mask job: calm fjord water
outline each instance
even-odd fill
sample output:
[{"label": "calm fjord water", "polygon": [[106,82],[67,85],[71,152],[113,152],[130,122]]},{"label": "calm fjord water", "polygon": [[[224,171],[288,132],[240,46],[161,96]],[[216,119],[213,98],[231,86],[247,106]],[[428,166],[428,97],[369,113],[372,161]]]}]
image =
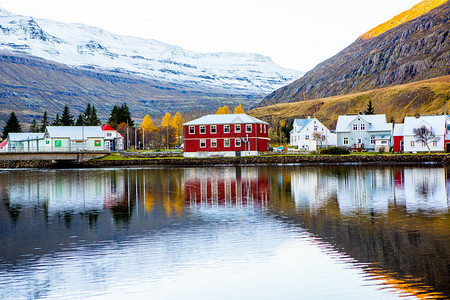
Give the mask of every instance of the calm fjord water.
[{"label": "calm fjord water", "polygon": [[449,205],[450,169],[430,166],[402,168],[348,166],[332,167],[222,167],[208,168],[65,170],[0,170],[0,299],[289,299],[339,299],[450,298],[450,210]]}]

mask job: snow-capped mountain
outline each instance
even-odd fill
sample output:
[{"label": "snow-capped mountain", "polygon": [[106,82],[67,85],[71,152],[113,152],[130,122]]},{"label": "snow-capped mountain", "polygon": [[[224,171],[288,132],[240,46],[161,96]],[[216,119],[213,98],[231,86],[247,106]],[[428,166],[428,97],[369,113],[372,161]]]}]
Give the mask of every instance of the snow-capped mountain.
[{"label": "snow-capped mountain", "polygon": [[180,84],[196,90],[241,94],[266,94],[297,79],[302,76],[302,72],[283,68],[275,64],[269,57],[256,54],[222,53],[199,53],[185,50],[177,46],[166,44],[159,41],[127,36],[121,36],[113,34],[101,29],[80,24],[68,24],[25,16],[16,15],[0,8],[0,50],[14,51],[16,53],[22,53],[57,62],[79,69],[110,71],[140,76],[148,79]]}]

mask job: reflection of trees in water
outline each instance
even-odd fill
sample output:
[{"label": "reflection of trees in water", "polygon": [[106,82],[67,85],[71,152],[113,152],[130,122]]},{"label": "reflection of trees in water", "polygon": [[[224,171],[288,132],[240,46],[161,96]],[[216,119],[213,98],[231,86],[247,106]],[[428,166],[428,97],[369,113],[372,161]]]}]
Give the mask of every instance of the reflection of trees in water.
[{"label": "reflection of trees in water", "polygon": [[[358,210],[350,213],[340,208],[337,194],[320,201],[320,205],[311,209],[311,205],[307,206],[296,207],[294,201],[287,203],[282,194],[292,184],[288,181],[278,180],[283,174],[271,174],[271,203],[274,208],[271,212],[283,219],[300,225],[316,236],[334,246],[339,252],[348,254],[359,262],[369,264],[373,267],[378,266],[378,276],[382,272],[386,278],[391,279],[384,282],[404,282],[401,288],[415,294],[437,291],[448,297],[450,296],[450,238],[449,234],[450,222],[450,213],[432,215],[418,212],[413,214],[407,211],[403,205],[389,205],[387,211],[367,210]],[[322,168],[318,171],[323,176],[333,176],[350,178],[356,174],[355,167],[348,168],[342,167],[338,172],[333,168]],[[425,175],[417,190],[424,196],[429,196],[434,187]],[[364,172],[359,172],[360,180],[372,180],[370,175],[371,169],[367,168]],[[280,168],[279,173],[291,173]],[[370,268],[367,273],[373,274]],[[392,174],[390,180],[395,181]],[[373,183],[368,183],[368,188]],[[351,181],[347,183],[352,185]]]}]

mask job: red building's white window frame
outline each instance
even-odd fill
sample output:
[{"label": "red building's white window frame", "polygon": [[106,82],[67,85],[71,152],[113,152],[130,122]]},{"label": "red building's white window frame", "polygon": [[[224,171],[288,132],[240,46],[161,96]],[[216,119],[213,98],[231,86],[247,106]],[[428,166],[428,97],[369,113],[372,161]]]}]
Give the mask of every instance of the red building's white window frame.
[{"label": "red building's white window frame", "polygon": [[230,133],[230,125],[224,125],[224,133]]},{"label": "red building's white window frame", "polygon": [[[216,134],[217,132],[217,126],[215,125],[211,125],[210,128],[210,133],[212,134]],[[214,132],[213,130],[214,127]]]},{"label": "red building's white window frame", "polygon": [[230,147],[230,139],[224,139],[224,147]]},{"label": "red building's white window frame", "polygon": [[200,127],[199,125],[199,130],[200,134],[206,134],[206,126],[205,125],[201,125]]},{"label": "red building's white window frame", "polygon": [[212,148],[216,148],[217,146],[217,139],[211,139],[210,142],[211,142],[211,146]]},{"label": "red building's white window frame", "polygon": [[246,133],[251,133],[252,131],[252,125],[250,124],[246,124]]},{"label": "red building's white window frame", "polygon": [[195,126],[189,126],[189,134],[195,134]]},{"label": "red building's white window frame", "polygon": [[[200,148],[206,148],[206,139],[201,139],[200,142]],[[203,147],[202,145],[203,143]]]},{"label": "red building's white window frame", "polygon": [[[241,125],[240,124],[236,124],[234,127],[235,131],[235,133],[241,133]],[[238,129],[239,127],[239,131]]]},{"label": "red building's white window frame", "polygon": [[241,147],[241,139],[237,138],[235,140],[235,147]]}]

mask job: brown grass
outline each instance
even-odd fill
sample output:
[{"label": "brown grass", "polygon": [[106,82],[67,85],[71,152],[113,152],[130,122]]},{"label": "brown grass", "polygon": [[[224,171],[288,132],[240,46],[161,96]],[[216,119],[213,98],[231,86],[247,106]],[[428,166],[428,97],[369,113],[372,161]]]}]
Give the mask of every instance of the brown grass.
[{"label": "brown grass", "polygon": [[360,38],[364,39],[368,39],[373,38],[393,28],[413,19],[418,17],[443,4],[448,0],[425,0],[412,7],[412,8],[396,16],[390,20],[377,26],[361,36]]},{"label": "brown grass", "polygon": [[315,116],[327,126],[334,129],[339,115],[350,114],[356,114],[365,110],[369,99],[372,99],[373,105],[377,114],[386,114],[388,121],[392,116],[397,123],[402,122],[405,116],[413,116],[417,114],[425,115],[446,113],[450,112],[450,75],[441,77],[378,89],[352,94],[335,96],[331,97],[291,103],[283,103],[254,109],[248,112],[253,116],[266,120],[291,117],[300,118],[304,118],[308,116]]}]

